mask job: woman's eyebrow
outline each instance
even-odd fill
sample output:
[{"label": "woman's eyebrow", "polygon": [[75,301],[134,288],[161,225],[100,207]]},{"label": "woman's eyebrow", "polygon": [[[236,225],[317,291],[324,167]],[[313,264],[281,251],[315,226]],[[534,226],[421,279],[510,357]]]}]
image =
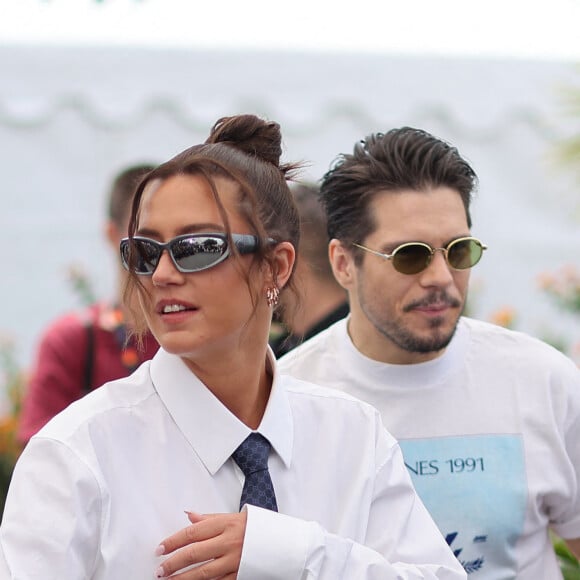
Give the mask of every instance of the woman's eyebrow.
[{"label": "woman's eyebrow", "polygon": [[[208,223],[202,223],[188,224],[178,228],[175,232],[176,235],[181,235],[191,233],[226,233],[223,224],[219,224],[206,222]],[[152,228],[143,227],[136,230],[136,234],[141,236],[156,237],[161,237],[159,231]]]}]

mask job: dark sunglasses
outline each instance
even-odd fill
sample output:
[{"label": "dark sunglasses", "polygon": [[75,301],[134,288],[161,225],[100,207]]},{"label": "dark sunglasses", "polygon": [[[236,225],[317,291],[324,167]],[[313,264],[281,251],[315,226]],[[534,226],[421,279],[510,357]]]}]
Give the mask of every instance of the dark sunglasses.
[{"label": "dark sunglasses", "polygon": [[455,270],[464,270],[475,266],[480,260],[484,251],[488,248],[479,240],[473,237],[463,237],[451,241],[446,247],[438,248],[432,248],[429,244],[421,242],[411,242],[405,243],[395,248],[391,254],[382,253],[353,242],[354,246],[391,261],[395,269],[400,273],[410,275],[419,273],[428,267],[436,251],[442,251],[448,265]]},{"label": "dark sunglasses", "polygon": [[[228,258],[231,254],[227,235],[223,233],[197,233],[178,236],[165,243],[144,237],[123,238],[120,243],[120,253],[123,266],[138,275],[152,275],[157,267],[163,251],[167,250],[177,270],[183,273],[190,273],[202,271],[215,266]],[[239,254],[249,254],[255,252],[258,246],[258,239],[255,235],[243,234],[230,234]],[[269,239],[270,244],[275,241]]]}]

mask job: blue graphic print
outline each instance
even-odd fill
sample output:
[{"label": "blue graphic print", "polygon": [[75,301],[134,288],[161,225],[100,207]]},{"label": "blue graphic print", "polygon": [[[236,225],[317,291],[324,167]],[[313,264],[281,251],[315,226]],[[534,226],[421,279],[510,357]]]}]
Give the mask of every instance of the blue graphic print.
[{"label": "blue graphic print", "polygon": [[447,437],[400,441],[406,464],[418,493],[467,573],[478,579],[516,578],[516,565],[513,551],[517,540],[523,529],[527,491],[523,445],[519,435],[479,435],[475,436]]}]

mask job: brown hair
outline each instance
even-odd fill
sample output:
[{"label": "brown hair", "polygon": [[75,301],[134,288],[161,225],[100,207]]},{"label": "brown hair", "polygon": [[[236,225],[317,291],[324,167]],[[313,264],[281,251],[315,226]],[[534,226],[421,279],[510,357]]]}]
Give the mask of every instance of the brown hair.
[{"label": "brown hair", "polygon": [[108,198],[108,218],[121,230],[124,226],[128,215],[135,190],[145,175],[155,168],[154,164],[143,163],[130,166],[118,172],[114,178],[111,185]]},{"label": "brown hair", "polygon": [[[473,192],[477,185],[477,176],[467,161],[462,158],[457,149],[446,142],[422,130],[409,127],[402,127],[383,133],[374,133],[355,145],[353,153],[340,155],[322,179],[320,197],[326,213],[329,238],[339,239],[347,248],[354,242],[361,243],[376,228],[374,217],[368,209],[376,194],[385,191],[397,192],[405,189],[424,191],[432,187],[446,186],[458,192],[464,205],[468,225],[471,227],[470,205]],[[353,250],[357,262],[361,260],[359,251]]]},{"label": "brown hair", "polygon": [[299,212],[301,228],[301,238],[300,257],[308,263],[314,275],[319,279],[336,283],[328,255],[328,243],[326,219],[325,213],[319,198],[319,188],[314,183],[308,182],[293,184],[290,188]]},{"label": "brown hair", "polygon": [[[227,178],[237,184],[239,189],[239,210],[259,240],[258,248],[253,257],[252,268],[258,268],[265,262],[269,263],[275,275],[271,244],[266,242],[269,237],[277,242],[288,241],[298,250],[300,232],[298,212],[287,184],[302,166],[297,163],[280,164],[282,139],[279,124],[247,114],[221,118],[215,123],[205,143],[190,147],[150,172],[140,184],[134,195],[129,226],[129,237],[134,236],[138,225],[140,203],[145,189],[153,180],[165,180],[176,175],[199,175],[205,178],[210,186],[228,236],[232,234],[225,210],[215,184],[215,177]],[[131,304],[130,296],[137,287],[145,291],[137,275],[130,271],[126,284],[124,296],[127,304]],[[132,312],[135,324],[135,331],[139,336],[145,329],[144,322],[137,312]],[[291,276],[284,288],[298,294]],[[234,257],[238,252],[230,238],[230,247]],[[253,297],[256,305],[258,297]]]}]

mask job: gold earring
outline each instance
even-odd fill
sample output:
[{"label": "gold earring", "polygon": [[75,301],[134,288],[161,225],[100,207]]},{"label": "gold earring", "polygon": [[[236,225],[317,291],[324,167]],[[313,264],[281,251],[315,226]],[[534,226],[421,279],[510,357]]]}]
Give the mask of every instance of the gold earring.
[{"label": "gold earring", "polygon": [[276,285],[266,288],[266,299],[269,307],[274,307],[278,304],[279,300],[279,296],[280,292]]}]

